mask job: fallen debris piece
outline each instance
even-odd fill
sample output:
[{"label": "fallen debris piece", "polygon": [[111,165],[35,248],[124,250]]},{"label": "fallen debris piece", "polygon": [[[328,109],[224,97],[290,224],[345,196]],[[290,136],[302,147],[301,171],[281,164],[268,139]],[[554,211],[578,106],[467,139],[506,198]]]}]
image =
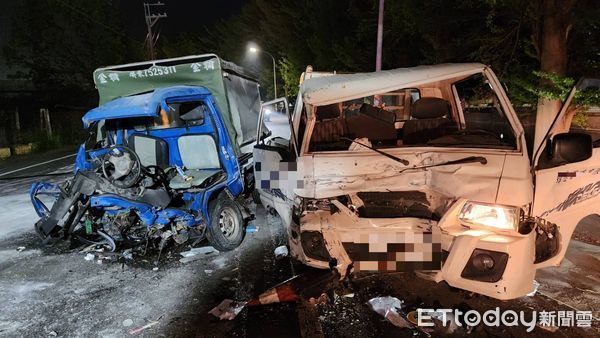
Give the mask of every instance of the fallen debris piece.
[{"label": "fallen debris piece", "polygon": [[184,257],[179,260],[182,263],[186,263],[198,260],[203,258],[203,257],[215,254],[221,253],[212,246],[204,246],[206,247],[193,248],[188,251],[180,252],[180,256]]},{"label": "fallen debris piece", "polygon": [[123,250],[122,257],[125,258],[127,260],[133,260],[133,253],[132,249],[128,249],[124,251]]},{"label": "fallen debris piece", "polygon": [[217,254],[220,252],[213,247],[211,246],[204,246],[206,247],[192,248],[188,251],[183,252],[179,252],[182,257],[192,257],[198,255],[209,255],[214,253]]},{"label": "fallen debris piece", "polygon": [[[425,313],[442,323],[442,325],[445,329],[445,334],[453,334],[459,327],[459,326],[456,321],[456,319],[453,313],[447,313],[445,316],[442,312],[435,311],[433,312]],[[469,326],[465,325],[465,329],[467,329],[472,328]]]},{"label": "fallen debris piece", "polygon": [[95,259],[95,255],[91,253],[89,253],[85,255],[84,258],[87,261],[91,261]]},{"label": "fallen debris piece", "polygon": [[229,262],[224,256],[220,256],[215,259],[212,260],[212,264],[214,264],[217,269],[222,269],[226,267],[229,263]]},{"label": "fallen debris piece", "polygon": [[128,327],[132,325],[133,325],[133,320],[131,319],[126,319],[124,320],[123,320],[122,324],[124,327]]},{"label": "fallen debris piece", "polygon": [[403,307],[403,302],[397,298],[388,296],[384,297],[378,297],[370,299],[367,303],[375,312],[383,316],[387,320],[394,325],[398,327],[405,328],[412,328],[412,325],[404,318],[400,315],[399,310]]},{"label": "fallen debris piece", "polygon": [[[246,306],[256,306],[275,303],[296,301],[302,298],[307,299],[312,295],[320,295],[318,299],[328,302],[328,296],[322,292],[330,287],[331,282],[336,279],[336,275],[330,271],[324,270],[316,270],[295,276],[269,289],[247,302],[238,302],[225,300],[208,312],[221,319],[232,319]],[[220,317],[223,313],[223,318]]]},{"label": "fallen debris piece", "polygon": [[95,244],[91,244],[87,246],[81,250],[79,251],[82,253],[93,251],[95,250],[97,245]]},{"label": "fallen debris piece", "polygon": [[138,328],[130,330],[128,334],[135,335],[142,333],[145,330],[159,323],[159,321],[152,321],[147,324]]},{"label": "fallen debris piece", "polygon": [[275,256],[277,259],[282,258],[287,256],[289,252],[287,246],[283,245],[276,248],[274,251]]},{"label": "fallen debris piece", "polygon": [[353,293],[349,293],[341,296],[344,298],[352,298],[356,295]]},{"label": "fallen debris piece", "polygon": [[212,274],[213,272],[213,270],[209,270],[207,269],[203,271],[207,274]]},{"label": "fallen debris piece", "polygon": [[151,270],[156,271],[160,270],[159,269],[158,267],[155,267]]},{"label": "fallen debris piece", "polygon": [[21,252],[25,250],[27,248],[24,246],[20,246],[16,248],[16,251]]},{"label": "fallen debris piece", "polygon": [[526,296],[530,297],[534,296],[537,292],[540,285],[536,280],[533,280],[533,291],[527,294]]},{"label": "fallen debris piece", "polygon": [[241,311],[245,306],[247,302],[237,302],[230,299],[225,299],[217,306],[208,312],[209,313],[222,320],[226,319],[229,320],[233,320]]}]

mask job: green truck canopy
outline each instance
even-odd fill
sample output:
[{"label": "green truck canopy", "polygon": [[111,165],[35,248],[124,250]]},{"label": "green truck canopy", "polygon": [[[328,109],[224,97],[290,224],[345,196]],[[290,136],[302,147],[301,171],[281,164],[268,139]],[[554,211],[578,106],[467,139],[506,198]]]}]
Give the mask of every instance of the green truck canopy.
[{"label": "green truck canopy", "polygon": [[94,71],[94,82],[99,93],[101,105],[117,98],[150,92],[158,88],[181,85],[203,86],[211,92],[224,121],[229,135],[239,155],[242,146],[255,141],[261,102],[258,82],[244,73],[242,68],[230,62],[225,61],[213,54],[201,55],[128,64],[100,68]]}]

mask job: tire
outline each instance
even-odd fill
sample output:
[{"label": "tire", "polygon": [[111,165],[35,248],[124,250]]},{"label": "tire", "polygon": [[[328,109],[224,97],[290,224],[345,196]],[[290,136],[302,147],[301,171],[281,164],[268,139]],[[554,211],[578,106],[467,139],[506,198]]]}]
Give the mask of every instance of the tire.
[{"label": "tire", "polygon": [[207,238],[211,245],[216,249],[220,251],[229,251],[238,247],[242,242],[244,235],[244,220],[241,212],[236,202],[232,201],[227,195],[222,195],[212,202],[209,208],[211,215],[210,225],[206,232]]}]

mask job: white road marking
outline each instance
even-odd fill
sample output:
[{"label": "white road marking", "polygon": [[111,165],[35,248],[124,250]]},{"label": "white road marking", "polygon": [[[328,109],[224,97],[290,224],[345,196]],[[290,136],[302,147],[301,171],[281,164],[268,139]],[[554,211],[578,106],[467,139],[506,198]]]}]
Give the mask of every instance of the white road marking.
[{"label": "white road marking", "polygon": [[78,155],[76,153],[74,154],[68,155],[54,159],[47,161],[35,164],[18,169],[3,173],[0,174],[0,178],[2,176],[5,176],[14,173],[24,170],[32,168],[38,166],[46,164],[60,160],[74,156]]}]

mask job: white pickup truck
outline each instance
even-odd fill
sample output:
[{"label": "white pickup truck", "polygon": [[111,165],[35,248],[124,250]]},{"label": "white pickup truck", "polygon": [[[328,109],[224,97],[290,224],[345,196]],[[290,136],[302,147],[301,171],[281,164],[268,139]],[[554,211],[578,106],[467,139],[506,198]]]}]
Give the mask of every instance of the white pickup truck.
[{"label": "white pickup truck", "polygon": [[287,228],[292,255],[308,266],[337,270],[341,276],[360,271],[419,271],[437,282],[446,281],[449,285],[499,299],[512,299],[532,292],[536,269],[560,264],[575,228],[587,216],[600,220],[600,145],[591,133],[570,126],[575,109],[571,105],[576,91],[599,85],[600,81],[587,79],[579,82],[551,123],[544,127],[543,143],[529,155],[523,128],[501,84],[490,68],[482,63],[423,66],[370,73],[344,74],[305,72],[293,112],[270,120],[271,129],[278,131],[279,136],[263,137],[269,125],[259,127],[259,140],[254,149],[256,186],[261,203],[277,211]]}]

